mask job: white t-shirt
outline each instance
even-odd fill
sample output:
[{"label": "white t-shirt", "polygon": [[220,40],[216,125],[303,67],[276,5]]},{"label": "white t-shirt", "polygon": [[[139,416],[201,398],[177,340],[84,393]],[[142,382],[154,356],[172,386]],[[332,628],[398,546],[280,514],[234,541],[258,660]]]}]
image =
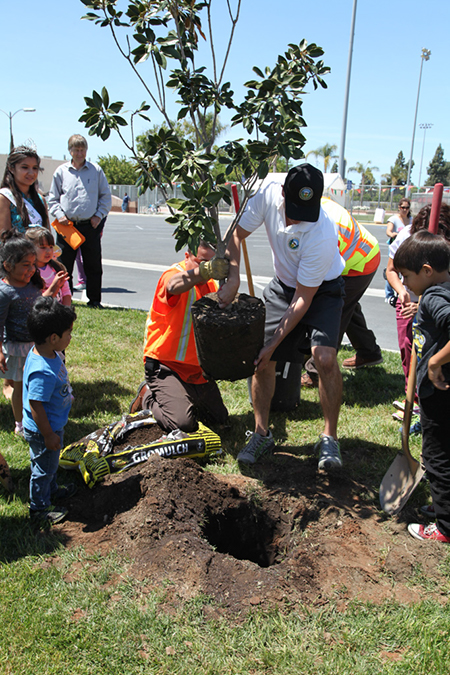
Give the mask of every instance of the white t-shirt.
[{"label": "white t-shirt", "polygon": [[412,219],[410,216],[409,222],[407,226],[405,226],[403,221],[402,220],[399,215],[395,214],[389,218],[387,222],[389,222],[393,223],[393,228],[394,232],[398,233],[404,229],[406,227],[412,223]]},{"label": "white t-shirt", "polygon": [[[389,258],[393,259],[397,251],[401,244],[411,236],[411,224],[402,229],[391,245],[389,247]],[[412,302],[418,302],[418,298],[408,287],[408,291]]]},{"label": "white t-shirt", "polygon": [[324,281],[330,281],[340,276],[345,266],[345,262],[339,253],[337,225],[321,207],[318,221],[312,223],[304,221],[286,227],[285,206],[281,183],[273,182],[267,184],[250,199],[239,224],[246,231],[253,232],[264,222],[271,248],[275,273],[280,280],[291,288],[295,288],[297,282],[307,287],[318,287]]}]

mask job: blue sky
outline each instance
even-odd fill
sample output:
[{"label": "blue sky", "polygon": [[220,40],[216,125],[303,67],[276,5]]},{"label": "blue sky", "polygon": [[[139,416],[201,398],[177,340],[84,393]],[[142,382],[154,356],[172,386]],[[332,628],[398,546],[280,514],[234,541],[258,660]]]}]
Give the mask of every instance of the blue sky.
[{"label": "blue sky", "polygon": [[[418,126],[421,122],[434,125],[426,134],[421,182],[426,178],[426,168],[439,143],[443,146],[446,160],[450,160],[450,127],[448,110],[450,103],[449,52],[450,2],[446,0],[358,0],[345,154],[348,167],[369,160],[380,169],[375,178],[388,171],[400,150],[409,159],[422,49],[432,50],[430,60],[424,63],[415,142],[413,180],[417,183],[424,135]],[[84,108],[84,97],[106,85],[112,100],[124,100],[130,110],[146,97],[137,80],[117,51],[107,30],[81,19],[87,8],[78,0],[21,0],[20,4],[6,1],[2,6],[3,33],[0,49],[2,65],[1,109],[10,113],[24,107],[36,107],[36,113],[19,113],[12,119],[15,144],[32,139],[41,155],[62,158],[66,151],[68,137],[73,133],[88,134],[78,120]],[[339,145],[341,130],[353,0],[318,0],[306,2],[302,0],[244,0],[226,76],[240,100],[243,82],[253,77],[252,66],[272,66],[288,44],[305,38],[325,49],[324,62],[332,68],[327,78],[328,89],[309,93],[304,100],[304,116],[307,123],[305,153],[327,143]],[[117,136],[105,142],[91,136],[88,155],[93,161],[99,155],[127,153]],[[0,112],[0,153],[9,151],[9,120]],[[225,0],[215,0],[218,11],[225,6]],[[219,30],[215,37],[220,50],[222,35]],[[238,132],[228,130],[225,137],[240,136]],[[153,123],[161,120],[150,111]],[[347,176],[355,181],[359,178],[354,173]]]}]

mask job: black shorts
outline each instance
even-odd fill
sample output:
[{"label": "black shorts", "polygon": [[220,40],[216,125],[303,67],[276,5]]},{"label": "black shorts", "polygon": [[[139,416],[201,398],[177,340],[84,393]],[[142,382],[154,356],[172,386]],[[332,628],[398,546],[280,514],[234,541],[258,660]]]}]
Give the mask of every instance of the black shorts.
[{"label": "black shorts", "polygon": [[[294,363],[303,363],[304,355],[310,354],[312,346],[324,346],[338,348],[339,333],[342,310],[344,302],[344,283],[342,277],[329,281],[324,281],[318,289],[309,308],[299,323],[285,338],[276,349],[271,357],[272,361],[286,361]],[[264,290],[264,296],[266,308],[265,333],[265,344],[271,339],[283,316],[290,304],[295,293],[295,289],[287,286],[275,276]]]}]

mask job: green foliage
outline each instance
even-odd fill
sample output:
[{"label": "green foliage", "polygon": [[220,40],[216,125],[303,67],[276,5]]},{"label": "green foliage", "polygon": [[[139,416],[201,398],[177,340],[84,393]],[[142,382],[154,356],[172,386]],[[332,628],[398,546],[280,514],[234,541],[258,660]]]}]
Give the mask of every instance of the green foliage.
[{"label": "green foliage", "polygon": [[378,171],[378,167],[372,166],[371,168],[371,160],[364,164],[358,161],[355,166],[348,169],[349,172],[354,171],[361,175],[360,190],[360,204],[362,205],[364,194],[364,185],[371,185],[375,184],[375,180],[372,172],[373,170]]},{"label": "green foliage", "polygon": [[[165,120],[135,141],[133,124],[135,115],[146,119],[150,104],[143,102],[139,109],[130,114],[128,123],[123,116],[123,102],[110,102],[106,89],[85,98],[87,106],[81,119],[92,134],[107,139],[112,130],[119,134],[139,168],[138,184],[141,190],[158,186],[167,197],[166,184],[179,183],[187,203],[168,201],[178,249],[186,245],[194,247],[200,237],[217,239],[219,255],[223,253],[226,242],[221,242],[217,205],[221,198],[231,205],[230,193],[223,183],[232,178],[246,183],[246,201],[256,180],[265,177],[278,158],[300,159],[305,141],[301,129],[306,126],[302,113],[302,96],[307,85],[327,87],[323,78],[330,70],[320,58],[324,51],[314,43],[289,44],[286,52],[279,56],[274,68],[253,68],[256,77],[245,84],[247,92],[242,103],[236,102],[229,82],[224,81],[224,72],[239,15],[241,0],[237,0],[236,12],[229,11],[230,22],[228,44],[223,64],[219,67],[212,42],[208,44],[211,54],[212,74],[196,64],[199,42],[212,34],[210,0],[196,3],[191,0],[129,0],[126,12],[119,11],[117,0],[81,0],[91,10],[83,17],[109,29],[122,55],[128,62],[143,86],[154,110]],[[232,126],[242,126],[248,139],[233,140],[219,147],[213,145],[222,130],[218,114],[225,108],[232,111]],[[179,108],[176,122],[170,119],[167,112],[167,89],[176,93]],[[152,80],[147,82],[137,67],[145,61],[151,62]],[[119,34],[124,29],[127,33],[124,48],[120,45]],[[131,141],[125,138],[123,129],[129,123]],[[203,17],[209,26],[207,31],[202,28]],[[223,34],[228,29],[221,25]]]},{"label": "green foliage", "polygon": [[124,156],[118,157],[116,155],[112,155],[107,155],[98,157],[98,163],[104,172],[109,183],[113,185],[133,185],[136,183],[138,176],[137,170],[135,162],[128,159]]},{"label": "green foliage", "polygon": [[[407,181],[408,173],[408,163],[405,159],[402,151],[400,151],[395,161],[394,165],[390,167],[390,172],[383,175],[383,179],[382,183],[395,186],[401,186],[406,185]],[[412,161],[411,170],[414,166],[414,161]]]},{"label": "green foliage", "polygon": [[437,148],[434,156],[430,162],[427,171],[429,177],[424,185],[433,186],[437,183],[441,183],[446,186],[450,184],[450,162],[444,160],[444,152],[441,144],[439,144]]},{"label": "green foliage", "polygon": [[[337,157],[336,153],[337,145],[326,144],[318,148],[307,153],[307,156],[313,154],[314,156],[322,158],[324,163],[324,173],[328,172],[328,167],[332,159]],[[337,167],[337,163],[335,162],[335,163]]]}]

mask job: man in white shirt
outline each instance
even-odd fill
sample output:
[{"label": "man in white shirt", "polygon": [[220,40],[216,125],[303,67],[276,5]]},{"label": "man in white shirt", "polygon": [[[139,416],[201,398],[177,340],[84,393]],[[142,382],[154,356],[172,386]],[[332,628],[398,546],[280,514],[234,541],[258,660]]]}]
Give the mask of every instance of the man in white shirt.
[{"label": "man in white shirt", "polygon": [[[101,309],[101,282],[102,278],[101,237],[106,217],[111,208],[111,193],[104,171],[96,164],[86,161],[87,143],[83,136],[76,134],[69,137],[68,148],[73,160],[58,167],[54,173],[48,199],[48,205],[51,215],[64,225],[70,220],[85,238],[81,248],[86,279],[86,292],[88,299],[88,306]],[[72,277],[74,263],[77,253],[61,236],[57,234],[57,244],[63,250],[60,259],[69,272],[71,290],[73,290]]]},{"label": "man in white shirt", "polygon": [[319,468],[329,470],[343,466],[337,436],[337,425],[342,395],[342,379],[337,361],[338,336],[343,302],[343,282],[340,276],[345,265],[338,248],[338,233],[336,224],[321,207],[323,188],[323,174],[316,168],[306,163],[290,170],[283,185],[274,182],[266,184],[251,198],[229,245],[230,271],[228,279],[219,291],[222,306],[229,304],[239,288],[240,243],[264,222],[272,251],[275,276],[264,291],[266,310],[265,343],[256,361],[257,368],[252,381],[252,398],[255,417],[255,431],[237,458],[242,464],[253,464],[276,446],[268,426],[271,401],[275,390],[276,361],[303,362],[303,356],[311,349],[319,375],[319,392],[324,418],[324,430],[316,446],[319,451]]}]

